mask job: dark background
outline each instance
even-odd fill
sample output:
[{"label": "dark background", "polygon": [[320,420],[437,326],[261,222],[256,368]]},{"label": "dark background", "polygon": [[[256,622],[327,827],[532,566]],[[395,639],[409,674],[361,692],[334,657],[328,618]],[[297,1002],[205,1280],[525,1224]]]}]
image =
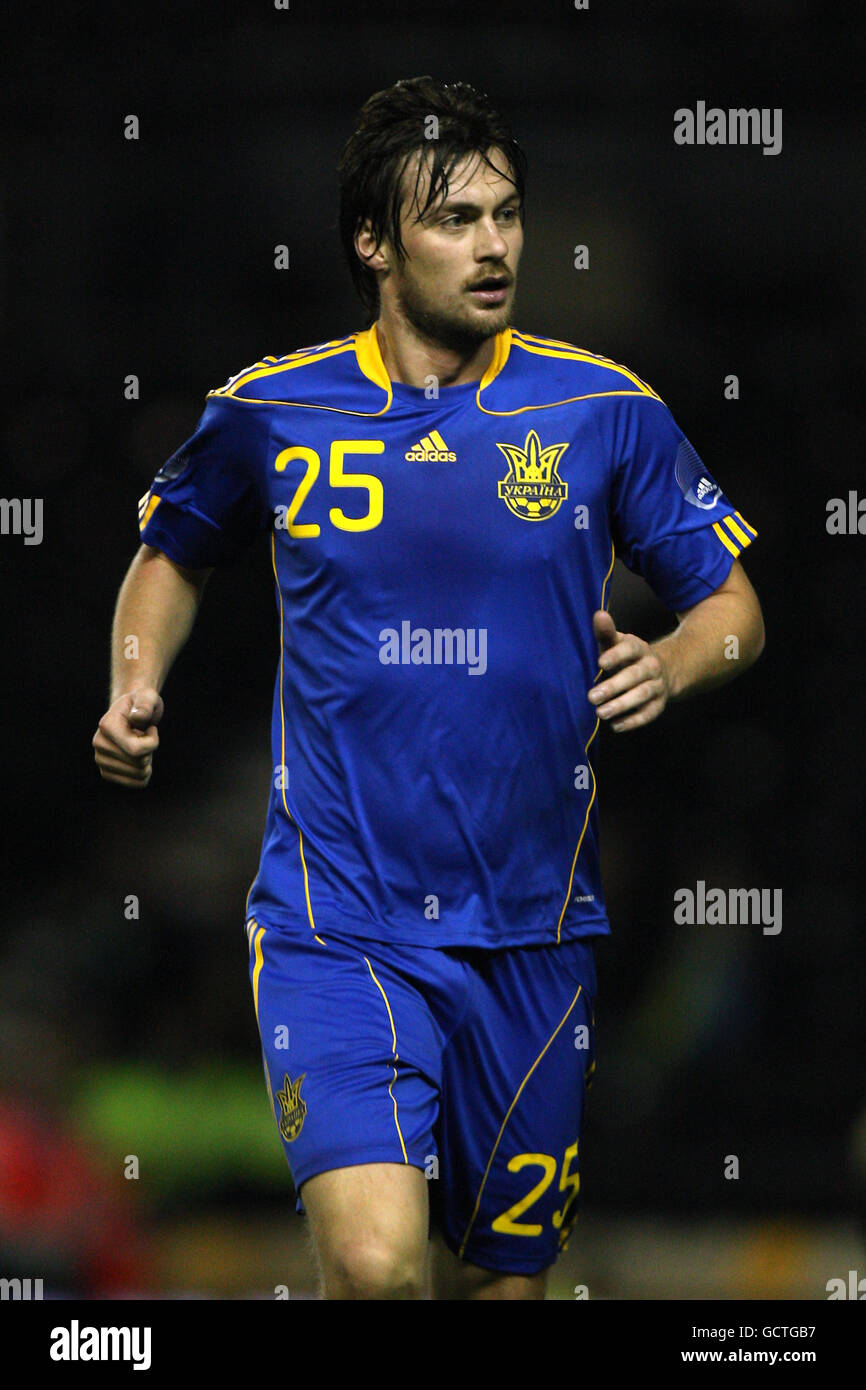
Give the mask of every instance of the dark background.
[{"label": "dark background", "polygon": [[[862,484],[863,133],[855,97],[863,24],[809,0],[693,3],[479,4],[154,4],[137,6],[68,4],[8,11],[3,84],[4,496],[44,497],[43,544],[2,535],[6,888],[0,978],[3,1002],[0,1139],[0,1249],[10,1270],[40,1264],[68,1288],[158,1282],[148,1235],[198,1211],[236,1219],[292,1207],[287,1173],[267,1115],[242,932],[244,895],[256,869],[270,773],[269,714],[278,638],[268,554],[256,550],[213,577],[193,637],[169,679],[154,780],[143,795],[109,787],[96,774],[89,742],[106,703],[109,629],[116,592],[137,546],[136,504],[162,461],[193,431],[206,392],[248,363],[365,327],[338,245],[336,159],[368,94],[420,72],[477,84],[506,112],[529,157],[526,239],[514,325],[623,361],[653,386],[760,538],[743,559],[765,609],[767,651],[742,681],[670,708],[652,728],[619,738],[604,730],[595,749],[612,939],[599,950],[599,1065],[582,1155],[584,1203],[594,1212],[667,1219],[858,1220],[864,1180],[862,537],[826,534],[826,502]],[[784,929],[674,925],[673,891],[703,878],[709,886],[783,889]],[[783,148],[676,146],[673,111],[696,104],[783,108]],[[67,1134],[128,1233],[84,1257],[75,1242],[91,1223],[84,1177],[61,1201],[56,1170],[58,1136]],[[671,621],[646,588],[618,568],[611,606],[620,628],[657,636]],[[104,1252],[138,1237],[144,1254],[125,1271]],[[207,1284],[191,1253],[171,1277]],[[140,1183],[119,1181],[128,1154],[141,1156]],[[290,247],[291,270],[274,270],[274,245]],[[590,269],[572,268],[575,244],[589,245]],[[725,1155],[740,1157],[740,1179],[724,1179]],[[140,139],[124,139],[126,115],[140,117]],[[127,375],[139,376],[140,400],[124,399]],[[139,895],[139,920],[124,917],[126,895]],[[723,396],[728,374],[739,376],[739,400]]]}]

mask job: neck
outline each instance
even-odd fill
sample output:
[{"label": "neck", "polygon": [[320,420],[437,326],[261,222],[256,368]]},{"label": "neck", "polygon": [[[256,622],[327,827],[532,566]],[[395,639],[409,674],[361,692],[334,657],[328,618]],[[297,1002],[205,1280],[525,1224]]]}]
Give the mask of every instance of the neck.
[{"label": "neck", "polygon": [[376,335],[385,368],[391,380],[423,389],[433,376],[442,387],[477,381],[482,378],[493,357],[495,341],[495,335],[478,342],[468,342],[465,346],[449,345],[422,335],[414,326],[383,311],[376,323]]}]

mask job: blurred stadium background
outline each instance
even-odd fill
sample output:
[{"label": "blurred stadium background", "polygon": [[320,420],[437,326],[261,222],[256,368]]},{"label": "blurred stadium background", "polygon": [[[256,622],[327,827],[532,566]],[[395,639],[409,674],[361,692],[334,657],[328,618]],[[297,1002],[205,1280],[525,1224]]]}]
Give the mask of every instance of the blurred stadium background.
[{"label": "blurred stadium background", "polygon": [[[862,538],[826,535],[826,501],[859,485],[864,262],[855,199],[862,182],[862,124],[854,109],[856,21],[808,0],[658,3],[424,4],[163,4],[12,7],[5,34],[2,299],[7,339],[4,493],[45,498],[44,543],[3,536],[5,875],[0,983],[0,1276],[42,1277],[55,1293],[226,1296],[313,1295],[313,1269],[264,1091],[242,925],[244,896],[257,864],[270,768],[267,731],[278,638],[267,555],[257,551],[212,579],[194,636],[169,680],[155,778],[143,796],[101,784],[89,742],[105,703],[109,625],[116,592],[137,544],[136,504],[161,462],[193,431],[206,391],[247,363],[366,326],[337,247],[335,160],[368,93],[424,71],[480,85],[508,112],[530,158],[526,244],[515,324],[622,360],[652,384],[761,538],[744,560],[766,610],[768,651],[742,683],[671,709],[651,730],[596,747],[607,892],[614,937],[599,950],[599,1062],[582,1154],[582,1214],[551,1291],[562,1299],[584,1284],[593,1298],[824,1298],[827,1279],[866,1269],[862,1225],[866,1151],[863,1006]],[[676,147],[672,112],[702,99],[710,105],[783,108],[783,150]],[[672,893],[703,878],[708,885],[783,888],[784,928],[675,926]],[[618,569],[612,607],[619,626],[657,636],[669,619],[643,584]],[[289,245],[291,270],[273,269],[275,244]],[[572,268],[577,243],[590,247],[589,271]],[[122,138],[126,115],[140,117],[140,140]],[[124,399],[127,375],[140,377],[140,400]],[[725,400],[724,378],[737,374],[741,398]],[[725,1156],[734,1154],[741,1177],[724,1179]],[[128,894],[140,899],[139,920],[124,916]]]}]

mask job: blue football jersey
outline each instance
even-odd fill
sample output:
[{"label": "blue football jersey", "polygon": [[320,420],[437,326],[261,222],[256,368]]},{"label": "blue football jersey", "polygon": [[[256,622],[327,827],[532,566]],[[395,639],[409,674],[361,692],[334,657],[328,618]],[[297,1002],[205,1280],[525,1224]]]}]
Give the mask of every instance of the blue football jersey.
[{"label": "blue football jersey", "polygon": [[273,773],[260,867],[247,899],[248,918],[397,942],[493,948],[573,939],[609,931],[600,880],[596,790],[591,751],[599,720],[586,695],[599,673],[592,614],[606,605],[615,555],[644,577],[669,610],[682,611],[714,592],[756,532],[727,499],[658,396],[630,370],[571,345],[506,328],[495,338],[493,360],[480,381],[442,388],[409,386],[388,379],[375,328],[253,365],[210,394],[196,431],[162,468],[140,504],[141,539],[181,565],[195,569],[220,565],[259,536],[268,536],[281,635],[272,720]]}]

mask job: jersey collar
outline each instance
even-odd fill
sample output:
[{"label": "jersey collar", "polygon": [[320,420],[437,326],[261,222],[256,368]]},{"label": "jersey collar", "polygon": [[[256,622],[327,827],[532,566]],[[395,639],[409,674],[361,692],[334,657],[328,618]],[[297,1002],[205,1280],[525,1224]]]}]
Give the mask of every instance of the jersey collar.
[{"label": "jersey collar", "polygon": [[[389,409],[393,398],[392,384],[383,360],[377,332],[377,325],[375,322],[371,327],[355,334],[355,352],[359,368],[366,377],[387,394],[387,401],[381,413]],[[507,327],[495,336],[493,356],[478,385],[477,396],[480,404],[480,395],[501,372],[509,356],[512,342],[511,329]]]}]

